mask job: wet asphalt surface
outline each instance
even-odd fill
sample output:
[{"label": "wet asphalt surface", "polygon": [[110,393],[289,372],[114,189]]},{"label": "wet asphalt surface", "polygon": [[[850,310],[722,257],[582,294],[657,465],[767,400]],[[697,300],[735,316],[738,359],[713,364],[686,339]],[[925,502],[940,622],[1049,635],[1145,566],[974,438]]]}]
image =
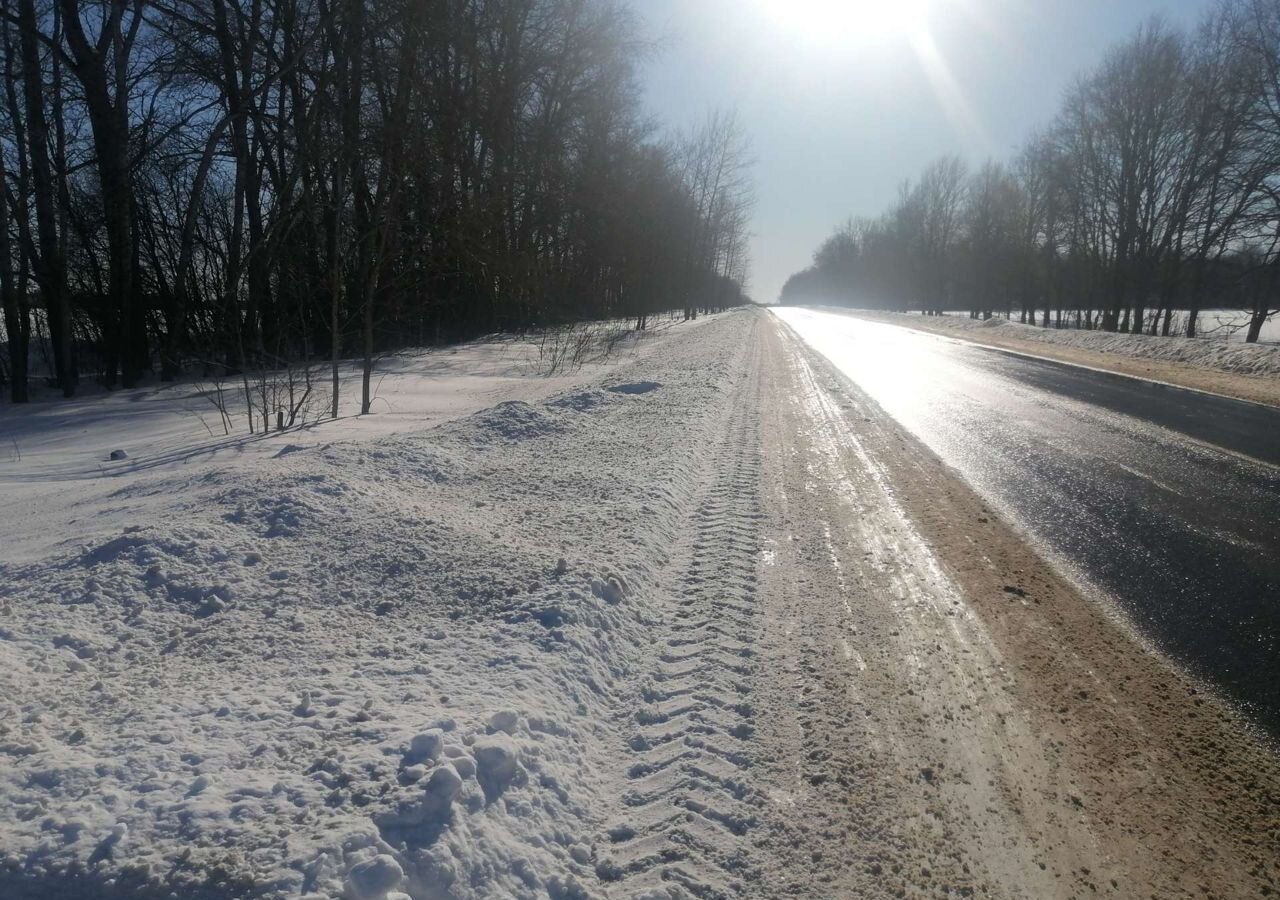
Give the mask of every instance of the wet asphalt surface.
[{"label": "wet asphalt surface", "polygon": [[777,312],[807,343],[829,359],[893,417],[909,429],[1054,558],[1117,605],[1149,641],[1242,708],[1260,726],[1280,738],[1280,410],[989,349],[942,337],[813,310],[788,309]]}]

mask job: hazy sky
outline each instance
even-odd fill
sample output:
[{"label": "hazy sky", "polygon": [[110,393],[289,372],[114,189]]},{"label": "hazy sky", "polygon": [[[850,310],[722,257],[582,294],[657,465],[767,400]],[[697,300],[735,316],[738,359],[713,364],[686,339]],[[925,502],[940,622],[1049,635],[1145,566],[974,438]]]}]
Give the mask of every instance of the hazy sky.
[{"label": "hazy sky", "polygon": [[891,203],[901,180],[914,177],[927,162],[945,153],[960,152],[975,163],[988,156],[1009,159],[1025,138],[1050,119],[1065,88],[1150,15],[1159,14],[1176,24],[1194,24],[1213,0],[631,0],[652,34],[664,39],[644,71],[647,102],[657,118],[672,125],[695,121],[713,107],[736,107],[749,131],[757,164],[758,206],[754,223],[752,293],[758,301],[773,302],[788,276],[807,265],[816,246],[848,215],[875,215]]}]

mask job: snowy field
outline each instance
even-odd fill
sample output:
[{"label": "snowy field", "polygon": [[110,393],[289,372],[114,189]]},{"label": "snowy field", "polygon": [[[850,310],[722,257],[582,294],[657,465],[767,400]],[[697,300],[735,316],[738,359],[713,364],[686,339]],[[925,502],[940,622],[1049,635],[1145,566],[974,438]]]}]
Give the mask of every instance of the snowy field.
[{"label": "snowy field", "polygon": [[0,896],[174,896],[579,897],[609,872],[607,811],[623,810],[632,669],[654,615],[649,583],[661,563],[706,431],[715,423],[725,382],[740,374],[749,312],[670,326],[574,373],[541,378],[525,347],[496,342],[390,360],[373,417],[352,417],[278,434],[210,433],[207,402],[187,386],[4,409],[0,421],[0,548]]},{"label": "snowy field", "polygon": [[859,316],[894,324],[952,330],[981,343],[984,335],[1005,337],[1025,341],[1129,357],[1164,361],[1240,375],[1263,376],[1280,375],[1280,344],[1249,344],[1225,339],[1225,332],[1217,338],[1195,338],[1123,334],[1071,329],[1057,329],[1026,325],[999,318],[984,321],[958,315],[936,317],[875,311],[856,311]]}]

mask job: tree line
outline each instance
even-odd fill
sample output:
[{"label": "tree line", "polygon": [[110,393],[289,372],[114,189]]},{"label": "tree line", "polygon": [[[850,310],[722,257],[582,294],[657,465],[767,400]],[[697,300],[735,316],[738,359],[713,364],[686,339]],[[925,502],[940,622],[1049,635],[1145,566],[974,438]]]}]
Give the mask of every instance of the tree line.
[{"label": "tree line", "polygon": [[338,404],[338,359],[355,355],[364,359],[366,412],[375,355],[395,347],[592,318],[633,316],[641,329],[650,313],[743,303],[751,190],[744,136],[733,115],[717,113],[682,135],[663,138],[641,112],[635,71],[646,49],[631,9],[619,0],[0,0],[0,45],[4,91],[0,101],[0,269],[4,340],[0,371],[14,401],[26,401],[38,372],[71,397],[82,377],[129,388],[154,371],[159,377],[264,370],[298,359],[332,361],[334,415]]},{"label": "tree line", "polygon": [[997,309],[1026,323],[1167,335],[1176,330],[1196,337],[1201,310],[1218,307],[1248,310],[1247,341],[1257,341],[1265,321],[1280,311],[1280,0],[1225,0],[1188,32],[1153,18],[1068,90],[1052,123],[1031,139],[1011,162],[988,161],[974,171],[955,155],[931,163],[917,180],[902,185],[895,204],[878,218],[850,220],[820,247],[811,268],[792,277],[783,291],[783,303],[831,302],[934,314],[959,309],[988,319]]}]

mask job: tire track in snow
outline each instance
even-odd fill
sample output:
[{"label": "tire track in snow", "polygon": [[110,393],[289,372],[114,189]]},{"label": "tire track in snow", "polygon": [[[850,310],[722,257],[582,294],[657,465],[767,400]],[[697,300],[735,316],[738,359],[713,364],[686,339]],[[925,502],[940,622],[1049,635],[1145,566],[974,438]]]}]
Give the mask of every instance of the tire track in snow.
[{"label": "tire track in snow", "polygon": [[625,821],[610,829],[611,852],[598,868],[602,878],[616,883],[615,896],[719,898],[738,894],[754,873],[749,840],[763,797],[753,783],[754,715],[751,686],[756,667],[755,640],[759,625],[758,572],[763,544],[759,422],[752,399],[758,395],[758,367],[752,366],[753,375],[742,384],[723,440],[712,451],[713,466],[682,538],[677,540],[666,580],[673,607],[665,628],[655,635],[656,663],[640,694],[644,704],[635,712],[630,748]]}]

